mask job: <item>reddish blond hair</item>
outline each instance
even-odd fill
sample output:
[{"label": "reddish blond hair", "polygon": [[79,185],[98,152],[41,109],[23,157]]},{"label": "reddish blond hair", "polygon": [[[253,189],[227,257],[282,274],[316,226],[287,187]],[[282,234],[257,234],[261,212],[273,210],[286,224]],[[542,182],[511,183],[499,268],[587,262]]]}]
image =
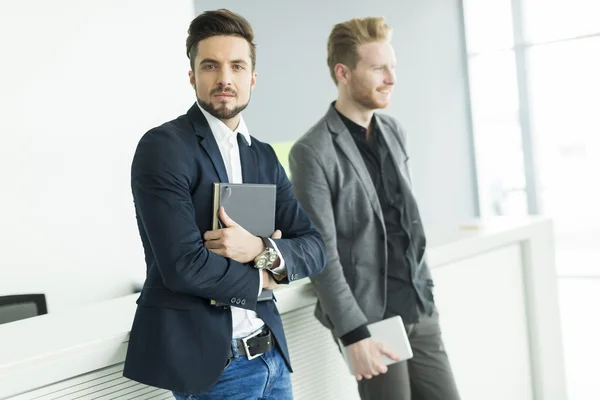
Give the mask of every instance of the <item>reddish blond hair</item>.
[{"label": "reddish blond hair", "polygon": [[335,25],[330,34],[327,46],[327,61],[330,71],[331,76],[337,86],[337,79],[335,75],[335,65],[342,64],[351,69],[355,68],[359,61],[358,47],[363,44],[381,41],[390,41],[392,29],[385,22],[383,17],[367,17],[369,18],[354,19],[341,23]]}]

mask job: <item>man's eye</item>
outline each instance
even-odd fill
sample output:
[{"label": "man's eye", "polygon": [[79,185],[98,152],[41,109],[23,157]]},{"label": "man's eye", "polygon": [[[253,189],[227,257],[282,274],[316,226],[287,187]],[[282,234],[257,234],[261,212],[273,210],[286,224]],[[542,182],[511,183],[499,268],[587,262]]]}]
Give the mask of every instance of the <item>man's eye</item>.
[{"label": "man's eye", "polygon": [[215,68],[215,66],[210,64],[206,65],[205,65],[203,69],[207,70],[211,70]]},{"label": "man's eye", "polygon": [[242,70],[243,68],[241,65],[237,64],[233,66],[233,69],[238,70]]}]

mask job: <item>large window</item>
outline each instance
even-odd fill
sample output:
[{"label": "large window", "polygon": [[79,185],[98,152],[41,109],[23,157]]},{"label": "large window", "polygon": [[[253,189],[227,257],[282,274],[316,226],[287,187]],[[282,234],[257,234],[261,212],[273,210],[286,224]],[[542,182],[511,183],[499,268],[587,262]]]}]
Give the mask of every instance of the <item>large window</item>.
[{"label": "large window", "polygon": [[[587,288],[600,277],[600,104],[600,0],[463,0],[476,158],[481,213],[483,217],[501,215],[544,214],[554,219],[556,260],[564,321],[585,321],[594,308],[589,306]],[[595,361],[600,354],[587,338],[597,336],[598,324],[567,324],[563,326],[569,399],[575,400],[595,398],[591,393],[598,393],[598,382],[586,372],[596,370]]]},{"label": "large window", "polygon": [[600,187],[598,176],[600,169],[600,0],[463,0],[474,133],[481,213],[483,217],[501,215],[544,214],[554,218],[557,243],[557,265],[561,275],[600,275]]},{"label": "large window", "polygon": [[472,110],[482,216],[517,215],[529,212],[550,214],[564,227],[578,225],[577,219],[600,220],[600,185],[596,184],[595,171],[600,170],[600,19],[600,2],[596,0],[495,0],[489,1],[463,0],[468,55]]},{"label": "large window", "polygon": [[525,174],[522,146],[522,136],[519,118],[519,101],[514,46],[511,5],[509,1],[496,1],[464,0],[464,9],[469,73],[479,195],[480,210],[482,217],[505,215],[523,215],[527,213],[527,204]]}]

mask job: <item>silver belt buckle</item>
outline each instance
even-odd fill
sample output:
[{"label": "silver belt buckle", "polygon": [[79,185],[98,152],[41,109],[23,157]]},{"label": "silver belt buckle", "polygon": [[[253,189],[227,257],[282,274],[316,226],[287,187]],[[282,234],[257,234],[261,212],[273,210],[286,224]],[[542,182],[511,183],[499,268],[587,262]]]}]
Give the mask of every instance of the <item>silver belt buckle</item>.
[{"label": "silver belt buckle", "polygon": [[253,356],[250,355],[250,351],[247,342],[250,339],[257,336],[264,331],[261,329],[257,331],[246,337],[241,339],[243,345],[245,350],[246,354],[248,360],[251,360],[263,354],[264,353],[259,353]]}]

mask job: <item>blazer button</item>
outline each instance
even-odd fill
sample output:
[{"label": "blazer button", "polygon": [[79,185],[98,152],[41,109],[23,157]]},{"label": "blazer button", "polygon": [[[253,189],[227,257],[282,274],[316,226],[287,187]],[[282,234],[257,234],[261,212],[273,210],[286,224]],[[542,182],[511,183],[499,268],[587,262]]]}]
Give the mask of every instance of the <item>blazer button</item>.
[{"label": "blazer button", "polygon": [[236,298],[234,297],[232,298],[231,298],[230,302],[233,304],[237,303],[236,302]]},{"label": "blazer button", "polygon": [[241,300],[241,305],[245,305],[246,304],[246,300],[244,299]]},{"label": "blazer button", "polygon": [[236,304],[239,304],[237,305],[241,304],[241,299],[237,299],[236,302]]}]

